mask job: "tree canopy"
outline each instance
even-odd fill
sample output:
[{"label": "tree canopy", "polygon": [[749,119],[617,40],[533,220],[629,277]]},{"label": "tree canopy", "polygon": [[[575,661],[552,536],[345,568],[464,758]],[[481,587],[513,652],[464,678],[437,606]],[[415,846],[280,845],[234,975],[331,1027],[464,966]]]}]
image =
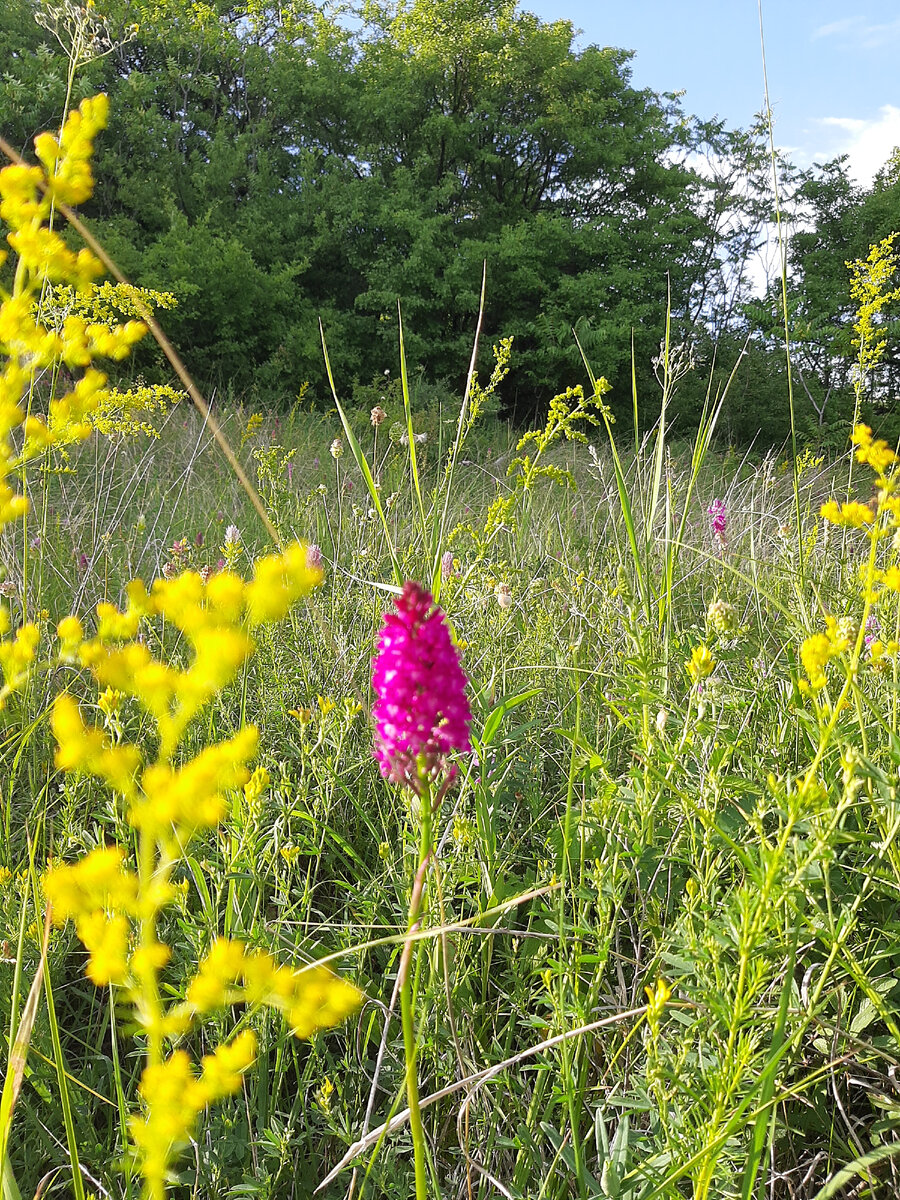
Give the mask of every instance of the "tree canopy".
[{"label": "tree canopy", "polygon": [[[630,359],[647,368],[665,330],[667,307],[678,339],[737,337],[750,329],[765,341],[764,305],[749,308],[749,263],[772,213],[763,130],[738,131],[686,116],[676,97],[632,86],[629,51],[593,45],[578,49],[570,21],[543,22],[511,0],[368,0],[352,15],[306,0],[271,6],[255,0],[104,0],[91,10],[52,9],[44,0],[8,0],[0,14],[0,128],[25,151],[37,130],[58,124],[70,81],[72,101],[103,88],[111,97],[112,121],[97,154],[98,187],[87,212],[113,254],[137,283],[175,293],[180,303],[165,321],[202,383],[289,400],[304,380],[322,381],[319,318],[341,380],[368,380],[396,362],[398,300],[410,359],[432,377],[459,381],[468,363],[484,264],[487,268],[486,332],[515,339],[512,397],[527,406],[583,376],[572,327],[595,368],[630,393]],[[812,229],[795,235],[790,256],[798,278],[791,301],[816,404],[828,390],[847,322],[836,304],[843,261],[869,236],[896,222],[897,168],[888,171],[864,204],[838,163],[809,178],[803,198],[812,214]],[[87,13],[82,50],[72,50],[75,11]],[[71,54],[83,59],[71,78]]]}]

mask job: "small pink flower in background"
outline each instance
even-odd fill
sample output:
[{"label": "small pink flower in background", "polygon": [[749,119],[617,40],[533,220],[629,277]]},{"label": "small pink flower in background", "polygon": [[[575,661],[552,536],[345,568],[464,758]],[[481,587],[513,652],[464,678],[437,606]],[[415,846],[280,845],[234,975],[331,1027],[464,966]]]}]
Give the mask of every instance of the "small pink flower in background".
[{"label": "small pink flower in background", "polygon": [[372,711],[376,722],[374,753],[384,777],[421,793],[420,760],[429,783],[445,775],[448,782],[456,772],[446,761],[452,751],[469,752],[471,712],[465,690],[467,682],[442,609],[435,605],[431,594],[415,582],[408,581],[396,601],[396,612],[386,613],[373,666],[372,686],[377,698]]},{"label": "small pink flower in background", "polygon": [[176,560],[189,552],[189,543],[187,538],[182,538],[174,542],[170,550],[171,554]]},{"label": "small pink flower in background", "polygon": [[446,580],[452,577],[456,574],[453,563],[453,556],[452,551],[448,550],[442,555],[441,562],[441,568],[442,578]]},{"label": "small pink flower in background", "polygon": [[198,532],[195,538],[195,545],[197,549],[202,548],[204,541],[204,536],[202,532]]},{"label": "small pink flower in background", "polygon": [[307,546],[306,557],[307,566],[311,569],[321,569],[322,565],[322,553],[320,547],[314,543]]},{"label": "small pink flower in background", "polygon": [[289,487],[292,483],[293,471],[293,461],[288,461],[286,465],[287,480]]},{"label": "small pink flower in background", "polygon": [[79,556],[78,563],[80,570],[87,570],[88,566],[88,559],[85,553],[83,551]]},{"label": "small pink flower in background", "polygon": [[712,501],[707,510],[711,532],[721,545],[724,545],[727,525],[727,513],[725,501],[717,498]]}]

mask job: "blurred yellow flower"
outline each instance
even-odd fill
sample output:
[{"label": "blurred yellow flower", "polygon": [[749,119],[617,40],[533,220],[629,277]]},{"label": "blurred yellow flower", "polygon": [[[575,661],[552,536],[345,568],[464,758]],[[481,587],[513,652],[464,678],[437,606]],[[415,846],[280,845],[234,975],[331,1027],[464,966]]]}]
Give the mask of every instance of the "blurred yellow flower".
[{"label": "blurred yellow flower", "polygon": [[693,683],[698,683],[709,676],[715,668],[715,659],[706,645],[699,645],[692,650],[691,659],[684,665]]}]

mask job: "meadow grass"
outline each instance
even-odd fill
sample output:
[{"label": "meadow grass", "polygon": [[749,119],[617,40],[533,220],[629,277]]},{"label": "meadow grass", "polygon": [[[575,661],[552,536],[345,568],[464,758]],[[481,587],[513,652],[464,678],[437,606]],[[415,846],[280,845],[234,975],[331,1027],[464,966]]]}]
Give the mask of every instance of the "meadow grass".
[{"label": "meadow grass", "polygon": [[[22,263],[0,315],[14,329],[3,384],[13,390],[0,465],[31,500],[3,516],[0,905],[0,1019],[10,1034],[0,1117],[3,1195],[247,1197],[515,1196],[516,1200],[895,1196],[899,1026],[897,957],[900,578],[894,453],[857,426],[854,460],[715,451],[718,396],[689,442],[672,441],[667,415],[678,372],[665,345],[659,397],[635,399],[635,436],[612,426],[602,378],[556,396],[544,426],[521,438],[484,411],[501,388],[511,346],[499,343],[490,381],[469,380],[460,411],[413,407],[401,338],[397,377],[384,383],[385,420],[340,403],[324,415],[297,406],[282,417],[174,408],[156,418],[157,438],[124,417],[81,445],[93,409],[69,394],[57,428],[33,418],[45,399],[35,364],[46,351],[46,244],[71,278],[88,269],[43,227],[50,209],[33,178],[0,176]],[[372,754],[371,660],[383,613],[407,578],[430,587],[446,612],[469,680],[473,744],[435,810],[380,777]],[[230,798],[210,813],[208,788],[173,799],[158,779],[244,737],[248,723],[260,730],[257,773],[236,750],[209,786]],[[43,183],[64,204],[87,194],[77,127],[65,155],[46,153]],[[84,900],[85,878],[114,846],[138,870],[109,875],[100,901]],[[60,334],[66,353],[89,337],[115,351],[138,332],[126,326],[89,335],[77,321]],[[83,666],[108,683],[122,641],[132,657],[122,692],[88,685]],[[218,425],[256,487],[240,486],[214,429]],[[243,964],[210,983],[210,963],[222,948]],[[61,648],[38,665],[32,644],[51,642],[56,625]],[[153,708],[162,671],[178,703]],[[182,1066],[181,1085],[160,1099],[159,1080]],[[639,408],[660,412],[642,438]],[[19,453],[45,436],[31,464]],[[139,673],[156,654],[152,684]]]},{"label": "meadow grass", "polygon": [[[890,1146],[896,1054],[896,673],[892,660],[857,668],[853,695],[820,759],[813,789],[801,786],[821,744],[820,699],[802,694],[799,649],[828,613],[853,623],[866,536],[818,521],[820,503],[839,491],[847,463],[804,465],[799,482],[803,569],[795,538],[793,476],[784,458],[709,454],[696,468],[689,445],[659,448],[652,438],[614,462],[607,446],[563,442],[547,452],[578,489],[546,479],[518,501],[487,548],[479,544],[488,507],[512,488],[504,473],[514,451],[507,427],[486,422],[461,457],[450,512],[452,564],[441,591],[470,679],[475,750],[435,819],[436,857],[415,977],[418,1072],[433,1194],[596,1197],[814,1195],[841,1166]],[[261,1016],[259,1058],[238,1096],[207,1114],[174,1194],[305,1196],[345,1159],[325,1194],[411,1194],[412,1154],[407,1124],[377,1133],[405,1105],[399,1012],[392,1001],[418,844],[409,800],[379,779],[371,751],[369,665],[393,570],[384,532],[351,456],[330,457],[338,418],[298,413],[252,423],[243,449],[277,530],[321,545],[327,578],[310,605],[264,634],[242,676],[211,707],[195,737],[213,741],[249,719],[259,726],[270,788],[251,805],[236,797],[222,828],[191,845],[167,927],[176,977],[201,958],[216,932],[274,947],[293,960],[330,959],[366,996],[358,1018],[302,1047]],[[29,612],[85,614],[138,574],[149,581],[169,564],[217,567],[229,524],[239,528],[238,569],[265,550],[265,533],[194,412],[177,407],[154,439],[93,440],[34,485]],[[65,1093],[87,1188],[128,1196],[138,1186],[118,1171],[138,1068],[128,1031],[108,993],[86,982],[78,940],[66,929],[53,935],[47,962],[60,1037],[57,1051],[45,1010],[38,1013],[9,1155],[22,1195],[48,1175],[66,1190]],[[93,781],[55,773],[44,709],[58,677],[34,682],[5,733],[3,876],[6,957],[17,964],[19,1005],[40,961],[41,908],[28,866],[132,837],[113,798]],[[389,531],[405,577],[426,577],[428,565],[405,446],[382,437],[376,463]],[[841,1194],[892,1195],[891,1158],[857,1170]],[[426,415],[433,436],[418,455],[425,496],[440,486],[435,413]],[[698,645],[709,647],[713,669],[694,683],[685,667]],[[20,579],[23,543],[7,536],[8,581]],[[129,738],[140,738],[141,716],[125,702],[117,716]],[[725,501],[726,530],[718,536],[706,511],[715,497]],[[366,450],[374,434],[363,412],[348,416]],[[232,413],[226,425],[239,446],[250,414]],[[207,1036],[223,1040],[240,1016],[226,1012]],[[895,604],[877,615],[885,640],[897,622]],[[836,663],[825,694],[837,698],[843,676]]]}]

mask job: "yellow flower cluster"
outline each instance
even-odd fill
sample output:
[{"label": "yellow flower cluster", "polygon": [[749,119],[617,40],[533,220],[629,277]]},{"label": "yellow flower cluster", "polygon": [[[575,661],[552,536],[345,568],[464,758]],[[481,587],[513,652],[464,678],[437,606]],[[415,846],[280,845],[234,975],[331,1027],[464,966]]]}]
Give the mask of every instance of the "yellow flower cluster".
[{"label": "yellow flower cluster", "polygon": [[[172,579],[158,579],[149,593],[138,580],[128,587],[128,603],[123,612],[106,602],[97,606],[97,637],[82,643],[77,652],[80,663],[90,669],[101,686],[132,696],[157,720],[161,741],[160,759],[168,760],[188,724],[210,699],[231,681],[254,647],[246,628],[280,620],[296,602],[321,582],[322,568],[309,565],[306,546],[296,542],[281,555],[270,555],[256,562],[253,578],[248,583],[236,574],[225,570],[204,581],[200,574],[189,570]],[[135,640],[142,617],[160,616],[183,635],[192,652],[190,664],[183,670],[154,658],[145,643]],[[253,754],[246,747],[238,754],[242,761]],[[71,638],[64,647],[72,652]]]},{"label": "yellow flower cluster", "polygon": [[[0,217],[11,228],[6,240],[18,258],[11,294],[0,289],[0,348],[5,366],[0,374],[0,527],[26,513],[27,501],[14,492],[8,481],[17,467],[49,446],[86,437],[92,428],[88,419],[102,397],[106,376],[90,367],[96,357],[124,358],[147,330],[140,321],[112,326],[71,315],[59,329],[48,328],[36,314],[38,299],[48,284],[60,283],[84,290],[103,270],[101,262],[87,250],[72,251],[49,224],[53,201],[77,204],[91,195],[90,157],[95,136],[106,125],[108,105],[105,95],[85,100],[78,111],[69,114],[59,140],[49,134],[40,134],[34,143],[41,166],[11,165],[0,171]],[[25,414],[20,403],[23,393],[34,384],[35,376],[59,360],[71,368],[84,368],[87,372],[68,393],[50,400],[46,417]],[[14,448],[10,434],[23,425],[25,436],[20,452]]]},{"label": "yellow flower cluster", "polygon": [[51,726],[58,745],[55,761],[57,767],[63,770],[95,775],[134,804],[136,797],[135,775],[142,761],[138,748],[129,744],[113,745],[107,736],[98,729],[85,725],[76,701],[66,693],[56,697],[51,714]]},{"label": "yellow flower cluster", "polygon": [[871,428],[861,423],[855,427],[851,440],[857,448],[856,457],[858,462],[870,465],[879,477],[884,478],[890,466],[897,461],[897,456],[884,440],[880,439],[873,440]]},{"label": "yellow flower cluster", "polygon": [[203,1057],[199,1079],[186,1052],[179,1050],[162,1062],[148,1066],[143,1073],[139,1089],[145,1110],[142,1116],[131,1119],[130,1130],[133,1142],[139,1153],[142,1172],[152,1195],[161,1193],[168,1177],[168,1169],[173,1153],[188,1144],[199,1114],[211,1103],[240,1089],[242,1075],[255,1059],[256,1039],[252,1031],[244,1031],[230,1042],[219,1046],[212,1054]]},{"label": "yellow flower cluster", "polygon": [[129,390],[107,389],[92,415],[91,424],[96,431],[105,436],[115,435],[133,437],[142,434],[154,438],[159,438],[159,431],[155,424],[148,419],[151,414],[166,415],[170,408],[184,399],[185,393],[176,390],[169,385],[157,384],[149,385],[141,384]]},{"label": "yellow flower cluster", "polygon": [[152,764],[143,774],[139,798],[132,804],[128,820],[138,830],[145,829],[164,842],[175,828],[179,842],[185,841],[195,829],[216,827],[227,812],[224,791],[236,789],[245,784],[250,774],[245,762],[256,755],[258,736],[256,728],[247,726],[229,740],[207,747],[181,768],[175,769],[166,764]]},{"label": "yellow flower cluster", "polygon": [[[147,588],[139,580],[129,585],[124,610],[106,602],[97,606],[95,632],[89,637],[75,615],[58,622],[56,662],[90,670],[99,687],[103,728],[88,724],[72,696],[59,696],[50,715],[60,769],[94,775],[123,796],[138,845],[135,870],[127,869],[122,848],[101,846],[74,864],[53,865],[44,876],[45,896],[56,925],[71,919],[88,953],[87,976],[97,985],[123,988],[146,1044],[147,1065],[140,1088],[144,1111],[129,1126],[148,1196],[163,1197],[174,1153],[190,1140],[199,1113],[210,1103],[237,1090],[255,1054],[255,1036],[247,1031],[204,1058],[198,1072],[182,1050],[167,1055],[168,1040],[189,1030],[195,1017],[230,999],[277,1008],[301,1038],[341,1020],[360,1002],[358,992],[322,966],[294,969],[236,943],[215,943],[181,1002],[165,1000],[158,973],[171,957],[157,932],[159,917],[179,894],[172,873],[194,831],[221,821],[228,792],[245,787],[246,800],[255,804],[269,779],[262,769],[251,775],[248,763],[256,753],[257,731],[249,727],[181,762],[177,750],[189,723],[236,674],[253,650],[252,630],[280,619],[323,578],[320,566],[310,563],[306,545],[296,544],[258,561],[249,582],[229,569],[206,579],[192,570]],[[12,475],[37,453],[83,438],[116,408],[105,391],[106,377],[92,365],[97,357],[123,359],[146,330],[139,320],[116,325],[113,313],[79,299],[102,269],[89,251],[73,252],[51,225],[53,203],[78,204],[90,195],[92,140],[107,121],[107,100],[100,95],[68,116],[59,139],[44,134],[35,141],[40,166],[12,166],[0,172],[0,216],[11,228],[7,241],[17,257],[12,292],[0,291],[0,526],[25,514],[28,502],[12,488]],[[0,605],[0,705],[29,678],[38,654],[39,626],[27,623],[10,636],[10,613]],[[139,747],[126,741],[118,709],[129,696],[155,721],[159,736],[156,762],[147,762]],[[44,417],[26,415],[21,400],[27,390],[33,407],[38,375],[60,364],[83,373],[68,393],[48,400]],[[140,635],[142,622],[156,618],[162,627],[154,645],[178,642],[174,655],[155,657]],[[121,313],[147,311],[144,295],[104,296]]]},{"label": "yellow flower cluster", "polygon": [[[2,672],[2,686],[0,686],[0,709],[2,709],[8,695],[19,688],[25,683],[36,656],[40,635],[39,627],[35,624],[30,623],[21,626],[12,640],[0,641],[0,672]],[[0,636],[8,629],[9,619],[5,608],[0,608]]]},{"label": "yellow flower cluster", "polygon": [[216,939],[187,990],[186,1001],[193,1013],[204,1013],[237,1002],[273,1007],[281,1011],[295,1036],[305,1039],[319,1029],[336,1025],[359,1006],[360,995],[357,989],[319,965],[298,969],[278,964],[271,956],[261,951],[248,951],[243,943],[226,939]]},{"label": "yellow flower cluster", "polygon": [[120,847],[96,849],[75,864],[59,866],[47,872],[44,878],[44,889],[55,924],[62,925],[69,919],[74,919],[77,934],[90,955],[86,974],[98,987],[111,983],[124,984],[128,977],[130,923],[128,917],[137,913],[138,877],[124,868],[124,855]]},{"label": "yellow flower cluster", "polygon": [[692,650],[691,659],[684,665],[693,683],[697,684],[710,675],[715,667],[715,659],[706,645],[698,645]]},{"label": "yellow flower cluster", "polygon": [[252,774],[250,778],[244,786],[244,795],[247,802],[251,807],[256,805],[263,793],[269,785],[270,781],[269,773],[265,768],[259,767]]},{"label": "yellow flower cluster", "polygon": [[859,528],[873,524],[875,520],[875,512],[866,504],[851,501],[839,504],[836,500],[830,499],[821,506],[820,513],[821,517],[833,524]]},{"label": "yellow flower cluster", "polygon": [[886,644],[879,639],[873,639],[868,646],[869,657],[872,664],[876,666],[887,666],[887,661],[897,657],[900,652],[900,642],[891,638]]},{"label": "yellow flower cluster", "polygon": [[804,640],[801,649],[801,660],[809,680],[809,686],[816,691],[826,684],[825,669],[829,662],[849,649],[851,642],[846,623],[836,621],[833,617],[828,617],[825,632],[816,633]]},{"label": "yellow flower cluster", "polygon": [[898,233],[894,233],[871,246],[867,257],[845,263],[850,271],[850,294],[857,307],[857,318],[854,324],[855,336],[852,343],[857,349],[857,370],[856,387],[860,390],[866,376],[882,359],[887,343],[884,321],[880,318],[883,308],[900,298],[900,288],[890,287],[899,262],[893,245]]},{"label": "yellow flower cluster", "polygon": [[108,98],[102,94],[83,101],[78,111],[70,113],[63,127],[59,140],[50,133],[39,134],[35,140],[35,153],[45,168],[49,192],[54,199],[68,205],[79,205],[91,196],[93,181],[90,162],[95,138],[108,122]]},{"label": "yellow flower cluster", "polygon": [[870,466],[876,474],[876,494],[874,500],[867,503],[848,501],[840,503],[833,499],[826,501],[820,508],[820,516],[832,524],[856,528],[873,527],[871,536],[878,538],[890,529],[897,528],[900,523],[900,498],[895,495],[896,482],[894,464],[898,461],[897,456],[883,439],[873,439],[871,429],[862,423],[855,427],[851,439],[856,448],[855,455],[858,462]]},{"label": "yellow flower cluster", "polygon": [[73,865],[64,865],[53,868],[44,876],[44,889],[48,902],[52,905],[54,921],[60,925],[70,918],[79,918],[85,914],[100,910],[133,911],[137,895],[137,877],[124,868],[124,851],[119,847],[103,847],[93,851]]}]

